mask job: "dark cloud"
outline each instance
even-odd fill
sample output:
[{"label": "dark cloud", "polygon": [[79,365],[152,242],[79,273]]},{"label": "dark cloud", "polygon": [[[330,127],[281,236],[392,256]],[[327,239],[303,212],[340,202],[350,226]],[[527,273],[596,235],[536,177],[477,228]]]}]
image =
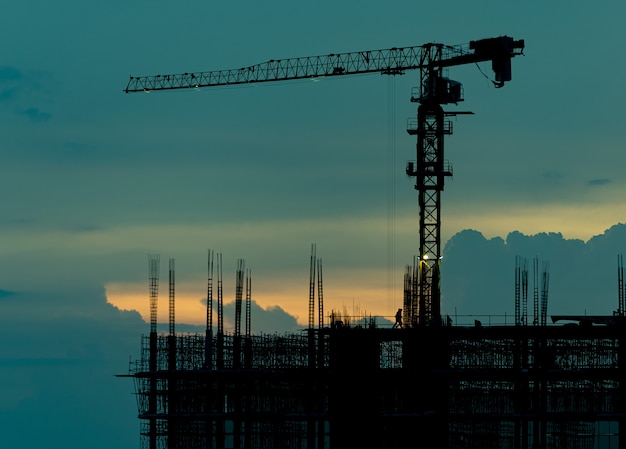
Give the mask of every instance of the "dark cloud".
[{"label": "dark cloud", "polygon": [[7,101],[12,99],[16,97],[19,91],[19,89],[15,87],[11,88],[5,88],[1,90],[0,91],[0,101]]},{"label": "dark cloud", "polygon": [[15,294],[15,292],[4,290],[0,289],[0,299],[5,298],[11,296]]},{"label": "dark cloud", "polygon": [[[99,448],[122,447],[137,439],[138,425],[132,383],[114,376],[128,371],[129,356],[136,359],[139,349],[141,333],[145,331],[146,325],[137,313],[120,311],[108,303],[100,288],[78,290],[50,291],[43,294],[16,292],[6,301],[0,302],[0,393],[3,398],[0,408],[0,418],[4,424],[3,444],[7,447],[39,447],[62,448],[67,447],[69,436],[90,442],[90,446]],[[30,431],[33,420],[42,423],[37,432]],[[94,408],[103,413],[93,414]]]},{"label": "dark cloud", "polygon": [[22,72],[14,67],[4,66],[0,68],[0,82],[13,81],[17,80],[22,78]]},{"label": "dark cloud", "polygon": [[45,122],[51,119],[51,114],[46,112],[41,111],[38,107],[30,107],[22,111],[22,114],[29,118],[33,122]]},{"label": "dark cloud", "polygon": [[[251,332],[256,334],[267,333],[283,333],[292,331],[302,328],[298,324],[295,316],[291,315],[277,305],[264,308],[253,300],[251,302]],[[235,319],[235,312],[236,304],[234,300],[223,304],[225,323],[229,326],[234,327]],[[217,304],[214,298],[214,313],[217,313]],[[206,306],[207,302],[206,298],[202,298],[201,303]],[[242,321],[244,318],[244,312],[242,312]]]},{"label": "dark cloud", "polygon": [[588,181],[587,184],[591,186],[600,186],[609,184],[612,182],[611,180],[606,178],[601,178],[603,179],[593,179]]},{"label": "dark cloud", "polygon": [[2,217],[0,220],[0,228],[11,229],[16,229],[33,228],[37,225],[37,221],[31,218],[21,217],[12,218]]},{"label": "dark cloud", "polygon": [[294,331],[300,328],[295,317],[291,315],[279,306],[271,306],[264,309],[253,302],[251,313],[251,331],[254,333],[280,333]]},{"label": "dark cloud", "polygon": [[52,77],[50,73],[42,71],[34,71],[24,72],[14,67],[6,67],[0,67],[0,101],[13,105],[15,113],[26,117],[32,122],[40,123],[50,120],[52,114],[41,109],[40,104],[48,103]]},{"label": "dark cloud", "polygon": [[22,78],[22,73],[17,69],[13,67],[8,67],[0,67],[0,101],[7,101],[16,98],[20,90],[20,88],[14,82]]},{"label": "dark cloud", "polygon": [[[453,236],[445,246],[442,267],[442,288],[445,313],[477,314],[508,315],[509,321],[514,314],[515,262],[517,256],[526,259],[531,277],[533,262],[537,259],[540,271],[545,262],[549,267],[548,313],[565,314],[591,314],[610,315],[617,308],[616,271],[617,255],[626,252],[626,224],[617,224],[585,242],[577,239],[565,239],[561,233],[540,233],[533,235],[525,235],[516,231],[509,234],[506,239],[497,238],[487,239],[480,232],[473,230],[464,230]],[[529,290],[533,289],[533,279],[529,278]]]},{"label": "dark cloud", "polygon": [[371,316],[369,317],[361,318],[352,323],[355,326],[359,326],[367,328],[372,326],[377,327],[391,327],[394,323],[390,320],[384,317],[380,316]]}]

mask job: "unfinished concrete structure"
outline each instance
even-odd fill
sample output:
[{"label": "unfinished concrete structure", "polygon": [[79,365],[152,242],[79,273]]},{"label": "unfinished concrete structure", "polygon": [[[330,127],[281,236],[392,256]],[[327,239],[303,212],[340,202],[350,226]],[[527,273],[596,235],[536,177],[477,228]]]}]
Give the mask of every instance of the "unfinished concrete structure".
[{"label": "unfinished concrete structure", "polygon": [[[392,328],[390,323],[377,324],[375,318],[355,323],[331,313],[329,318],[296,333],[281,335],[250,335],[250,273],[238,262],[235,310],[245,309],[246,330],[227,333],[223,330],[221,268],[217,268],[217,333],[213,325],[212,275],[208,287],[207,328],[204,334],[176,334],[173,321],[173,263],[170,263],[170,333],[158,334],[153,320],[150,335],[143,336],[141,358],[133,363],[129,375],[135,379],[143,449],[206,448],[226,449],[277,448],[313,449],[359,447],[380,449],[429,447],[444,448],[580,448],[622,448],[626,446],[626,393],[623,380],[626,375],[626,323],[624,319],[624,289],[622,265],[618,309],[606,317],[553,317],[550,324],[542,318],[529,325],[522,307],[519,319],[509,325],[457,325],[446,318],[428,326],[405,324],[400,328]],[[156,307],[158,259],[151,257],[151,304]],[[525,276],[519,276],[520,304],[524,304]],[[407,282],[405,304],[415,295]],[[311,287],[313,300],[317,276],[313,277],[313,261]],[[318,287],[318,310],[323,310],[323,301]]]}]

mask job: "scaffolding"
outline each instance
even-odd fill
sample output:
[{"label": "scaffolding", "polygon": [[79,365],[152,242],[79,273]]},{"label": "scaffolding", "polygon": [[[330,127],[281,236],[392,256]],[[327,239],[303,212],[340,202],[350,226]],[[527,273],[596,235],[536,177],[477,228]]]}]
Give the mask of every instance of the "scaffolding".
[{"label": "scaffolding", "polygon": [[[624,443],[621,433],[626,398],[620,380],[625,377],[624,322],[617,319],[614,324],[597,326],[562,326],[427,327],[396,329],[342,325],[313,330],[318,338],[309,339],[307,332],[279,335],[224,335],[209,342],[203,334],[149,335],[142,338],[142,357],[133,363],[130,375],[135,379],[143,449],[200,448],[288,448],[315,449],[344,447],[399,448],[419,447],[420,441],[440,441],[435,447],[455,448],[621,448]],[[206,358],[208,344],[216,348],[210,361]],[[313,366],[310,359],[312,353],[318,355]]]},{"label": "scaffolding", "polygon": [[[533,325],[526,325],[526,261],[516,260],[516,317],[511,325],[486,325],[475,319],[474,325],[460,325],[448,319],[439,326],[380,327],[375,319],[355,320],[332,311],[327,324],[320,318],[315,326],[315,268],[318,275],[318,309],[322,312],[321,264],[312,247],[309,327],[293,333],[253,335],[250,331],[251,273],[239,259],[236,278],[237,320],[240,320],[245,291],[245,331],[236,325],[233,334],[223,330],[221,254],[209,253],[209,276],[206,333],[174,332],[174,262],[170,259],[170,333],[157,333],[154,322],[148,335],[142,337],[140,358],[132,362],[128,374],[135,382],[139,414],[142,449],[331,449],[353,447],[380,449],[418,448],[428,441],[431,447],[453,449],[485,448],[504,449],[621,449],[626,447],[626,319],[623,315],[623,269],[619,258],[619,307],[611,316],[552,316],[552,323],[547,323],[547,263],[541,281],[541,305],[535,300]],[[150,256],[149,282],[151,312],[155,311],[158,288],[158,256]],[[218,302],[218,330],[213,334],[213,260],[217,260]],[[407,267],[405,305],[413,304],[414,269]]]}]

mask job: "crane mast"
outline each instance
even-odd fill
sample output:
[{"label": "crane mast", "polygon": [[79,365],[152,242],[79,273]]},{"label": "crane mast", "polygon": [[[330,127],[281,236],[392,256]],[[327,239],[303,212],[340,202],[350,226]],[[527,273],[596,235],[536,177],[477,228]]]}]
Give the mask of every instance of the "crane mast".
[{"label": "crane mast", "polygon": [[463,101],[462,84],[443,76],[443,69],[454,66],[491,61],[494,74],[494,86],[499,88],[511,79],[511,58],[523,54],[524,41],[505,36],[472,41],[467,45],[452,46],[436,43],[405,47],[273,60],[236,69],[147,76],[131,76],[125,89],[126,93],[199,88],[339,76],[373,73],[388,75],[401,75],[410,70],[420,70],[420,83],[416,93],[411,95],[411,101],[418,103],[416,124],[407,131],[417,137],[416,160],[407,163],[406,173],[415,179],[415,188],[418,192],[419,226],[419,240],[417,277],[403,321],[406,326],[420,326],[441,325],[440,291],[441,229],[441,195],[446,177],[452,176],[452,167],[444,158],[444,135],[451,134],[451,122],[445,118],[458,113],[444,111],[443,106]]}]

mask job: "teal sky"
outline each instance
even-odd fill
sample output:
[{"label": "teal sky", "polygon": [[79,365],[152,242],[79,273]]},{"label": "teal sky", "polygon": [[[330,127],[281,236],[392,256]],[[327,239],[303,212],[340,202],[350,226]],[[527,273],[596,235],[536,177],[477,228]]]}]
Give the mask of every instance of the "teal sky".
[{"label": "teal sky", "polygon": [[[117,428],[95,442],[87,429],[70,442],[59,436],[47,447],[95,447],[137,447],[138,433],[131,387],[112,375],[126,369],[129,354],[138,351],[139,335],[148,329],[138,313],[115,308],[147,308],[147,253],[161,253],[163,281],[168,257],[175,258],[182,316],[201,315],[206,281],[206,251],[211,248],[224,254],[226,280],[233,279],[237,258],[244,258],[253,273],[260,327],[278,317],[284,329],[306,319],[310,244],[315,243],[324,263],[325,300],[328,308],[354,308],[391,316],[401,298],[402,272],[417,249],[417,195],[403,171],[407,160],[415,159],[415,138],[406,133],[406,120],[416,115],[416,105],[409,101],[411,88],[417,85],[417,72],[391,79],[378,75],[233,88],[141,94],[123,94],[129,76],[230,69],[274,59],[418,45],[434,41],[452,45],[505,34],[526,41],[525,55],[513,59],[513,81],[496,90],[482,73],[491,74],[489,63],[452,68],[448,76],[464,84],[465,100],[457,109],[476,113],[453,120],[454,134],[446,139],[446,157],[455,167],[442,198],[444,240],[471,228],[496,246],[511,233],[555,233],[582,251],[587,241],[626,220],[624,128],[626,61],[623,54],[625,2],[529,1],[520,3],[447,1],[438,5],[404,1],[221,2],[110,1],[102,4],[64,0],[57,2],[7,0],[0,25],[0,311],[3,339],[18,343],[0,346],[0,378],[20,386],[0,408],[0,417],[13,417],[8,447],[35,447],[45,435],[23,435],[64,393],[65,384],[31,375],[31,367],[54,365],[55,379],[82,374],[75,386],[94,396],[73,395],[58,419],[79,421],[84,429]],[[465,295],[451,272],[445,307],[485,313],[497,308],[497,299]],[[613,252],[626,251],[621,233],[604,237],[609,271],[614,274]],[[95,393],[99,381],[120,396],[103,398]],[[461,245],[463,233],[454,248],[480,249],[483,243]],[[394,221],[388,218],[392,182]],[[42,398],[47,381],[54,382],[53,392]],[[585,298],[578,298],[577,311],[584,310]],[[538,250],[529,243],[528,258]],[[512,257],[510,248],[497,257]]]}]

